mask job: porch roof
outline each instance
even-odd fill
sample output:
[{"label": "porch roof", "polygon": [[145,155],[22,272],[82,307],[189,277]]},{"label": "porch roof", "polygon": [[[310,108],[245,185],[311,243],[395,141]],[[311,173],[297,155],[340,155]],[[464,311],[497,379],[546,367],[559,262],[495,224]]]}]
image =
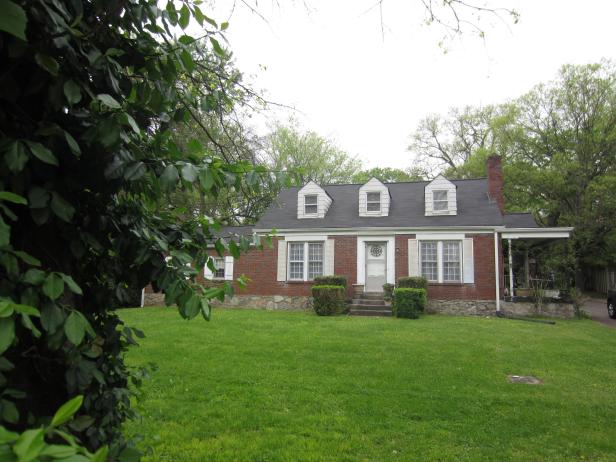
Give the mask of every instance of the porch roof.
[{"label": "porch roof", "polygon": [[533,227],[535,228],[508,228],[500,233],[503,239],[548,239],[569,238],[574,228],[572,227],[555,227],[539,228]]}]

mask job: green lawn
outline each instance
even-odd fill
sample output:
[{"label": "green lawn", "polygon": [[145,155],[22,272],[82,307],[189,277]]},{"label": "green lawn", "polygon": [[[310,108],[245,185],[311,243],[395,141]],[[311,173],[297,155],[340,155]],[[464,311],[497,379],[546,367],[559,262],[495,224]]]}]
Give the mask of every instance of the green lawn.
[{"label": "green lawn", "polygon": [[[158,369],[144,387],[145,400],[137,406],[143,418],[127,425],[128,434],[144,434],[143,447],[152,447],[148,461],[245,461],[399,460],[444,461],[518,460],[529,461],[562,460],[616,460],[616,331],[590,321],[560,321],[553,325],[489,318],[425,316],[418,320],[346,317],[321,318],[311,314],[240,310],[215,310],[212,322],[182,320],[174,309],[147,308],[121,311],[121,316],[128,324],[143,329],[148,337],[127,356],[131,366],[157,362]],[[507,374],[533,374],[545,382],[538,386],[507,383]]]}]

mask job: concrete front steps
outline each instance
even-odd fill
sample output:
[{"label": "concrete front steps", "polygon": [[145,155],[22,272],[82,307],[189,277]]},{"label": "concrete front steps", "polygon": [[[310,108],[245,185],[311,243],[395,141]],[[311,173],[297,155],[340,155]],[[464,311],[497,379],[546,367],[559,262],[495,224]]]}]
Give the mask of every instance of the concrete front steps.
[{"label": "concrete front steps", "polygon": [[359,298],[354,298],[349,305],[349,315],[358,316],[392,316],[392,311],[390,306],[385,304],[382,293],[372,292],[365,292],[356,296]]}]

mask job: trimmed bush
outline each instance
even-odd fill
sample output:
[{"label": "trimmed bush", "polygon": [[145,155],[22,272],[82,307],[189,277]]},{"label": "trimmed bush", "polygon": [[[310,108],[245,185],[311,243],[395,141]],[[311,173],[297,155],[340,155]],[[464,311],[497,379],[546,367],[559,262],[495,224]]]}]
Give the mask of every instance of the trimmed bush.
[{"label": "trimmed bush", "polygon": [[412,288],[423,289],[427,290],[428,282],[426,278],[422,277],[402,277],[398,279],[397,288]]},{"label": "trimmed bush", "polygon": [[313,299],[313,308],[317,315],[324,316],[329,316],[344,313],[346,309],[345,291],[345,287],[338,285],[316,285],[311,287]]},{"label": "trimmed bush", "polygon": [[394,316],[402,318],[409,318],[413,319],[418,318],[420,313],[424,312],[427,301],[426,289],[412,288],[396,288],[393,292],[393,312]]},{"label": "trimmed bush", "polygon": [[383,285],[383,292],[384,300],[388,301],[392,301],[393,291],[395,287],[393,284],[387,283]]},{"label": "trimmed bush", "polygon": [[347,280],[345,276],[337,275],[332,275],[328,276],[318,276],[314,278],[315,285],[323,285],[340,286],[347,287]]}]

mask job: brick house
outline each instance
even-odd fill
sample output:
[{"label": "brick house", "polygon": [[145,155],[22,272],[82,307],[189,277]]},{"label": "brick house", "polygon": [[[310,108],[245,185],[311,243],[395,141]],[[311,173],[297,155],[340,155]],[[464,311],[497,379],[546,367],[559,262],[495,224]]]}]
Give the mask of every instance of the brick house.
[{"label": "brick house", "polygon": [[354,184],[320,186],[311,181],[301,188],[288,188],[281,191],[276,201],[254,227],[230,227],[223,230],[226,235],[263,235],[276,230],[273,247],[250,251],[237,260],[228,256],[221,258],[214,255],[217,271],[204,270],[204,278],[208,280],[232,280],[243,273],[252,281],[230,301],[231,305],[288,309],[305,307],[309,299],[314,276],[335,274],[347,276],[349,297],[355,292],[382,292],[382,286],[404,276],[424,276],[429,280],[428,293],[431,310],[478,313],[499,310],[502,296],[506,291],[513,294],[513,274],[509,278],[510,286],[506,290],[503,266],[503,240],[520,239],[552,239],[569,237],[570,228],[540,228],[530,213],[506,213],[504,209],[503,180],[500,157],[489,157],[487,178],[450,181],[440,175],[433,180],[384,184],[374,178],[362,185]]}]

